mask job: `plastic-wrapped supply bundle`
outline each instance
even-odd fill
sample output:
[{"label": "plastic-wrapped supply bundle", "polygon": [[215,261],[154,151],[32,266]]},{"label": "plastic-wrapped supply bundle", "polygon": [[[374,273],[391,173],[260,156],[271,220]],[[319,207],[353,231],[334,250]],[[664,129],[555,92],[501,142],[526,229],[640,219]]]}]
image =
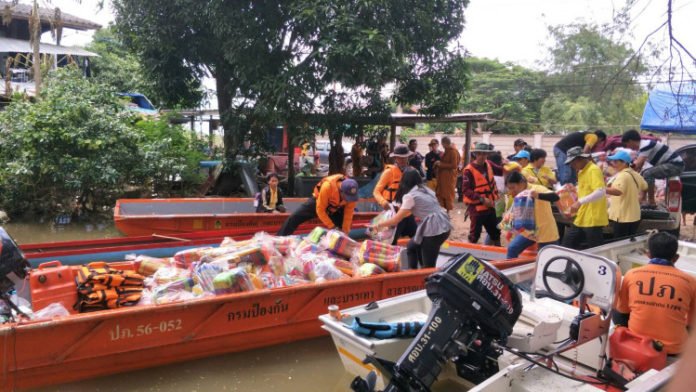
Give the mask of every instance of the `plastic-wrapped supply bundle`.
[{"label": "plastic-wrapped supply bundle", "polygon": [[349,236],[342,232],[337,230],[330,230],[325,237],[326,246],[328,250],[337,255],[345,258],[349,260],[359,248],[360,244],[349,237]]},{"label": "plastic-wrapped supply bundle", "polygon": [[301,269],[302,274],[300,276],[307,279],[311,281],[315,281],[317,277],[315,273],[316,260],[312,257],[313,258],[307,258],[302,261],[302,271]]},{"label": "plastic-wrapped supply bundle", "polygon": [[501,221],[499,225],[501,232],[502,237],[509,243],[514,237],[516,233],[513,227],[513,217],[512,208],[511,208],[503,213]]},{"label": "plastic-wrapped supply bundle", "polygon": [[296,236],[274,236],[264,232],[260,232],[255,234],[252,240],[253,243],[260,244],[265,247],[265,246],[269,246],[278,251],[282,255],[287,256],[296,247],[300,240],[300,238]]},{"label": "plastic-wrapped supply bundle", "polygon": [[70,315],[70,313],[61,302],[57,302],[51,304],[44,308],[35,312],[32,317],[32,320],[51,319],[58,317],[65,317]]},{"label": "plastic-wrapped supply bundle", "polygon": [[513,201],[512,212],[513,217],[512,226],[514,230],[532,240],[536,238],[535,206],[534,200],[528,191],[523,191],[515,197]]},{"label": "plastic-wrapped supply bundle", "polygon": [[353,276],[356,275],[357,266],[354,262],[338,259],[334,259],[333,261],[333,265],[344,274],[349,276]]},{"label": "plastic-wrapped supply bundle", "polygon": [[578,200],[576,188],[571,184],[565,184],[558,190],[556,192],[561,199],[556,203],[559,207],[561,212],[566,215],[570,215],[572,205]]},{"label": "plastic-wrapped supply bundle", "polygon": [[314,281],[317,283],[321,283],[321,282],[346,278],[347,276],[340,271],[334,264],[333,259],[327,259],[317,263],[314,267],[314,273],[315,277]]},{"label": "plastic-wrapped supply bundle", "polygon": [[321,227],[316,227],[304,238],[308,241],[309,241],[314,244],[319,244],[323,236],[327,234],[327,230],[325,228]]},{"label": "plastic-wrapped supply bundle", "polygon": [[363,277],[367,277],[371,276],[385,273],[384,269],[377,265],[372,263],[365,263],[358,268],[358,276]]},{"label": "plastic-wrapped supply bundle", "polygon": [[262,283],[264,288],[270,289],[278,287],[284,287],[279,285],[278,280],[275,275],[271,272],[267,271],[262,271],[258,276]]},{"label": "plastic-wrapped supply bundle", "polygon": [[[368,234],[373,241],[382,242],[380,243],[392,244],[396,230],[395,226],[392,227],[386,227],[376,230],[372,228],[368,229]],[[383,222],[394,217],[395,213],[394,209],[390,209],[382,212],[372,219],[370,227],[372,227],[379,223]]]},{"label": "plastic-wrapped supply bundle", "polygon": [[168,283],[176,281],[185,278],[189,277],[189,271],[187,270],[171,266],[165,266],[158,269],[152,276],[155,283],[159,285]]},{"label": "plastic-wrapped supply bundle", "polygon": [[207,263],[195,263],[192,274],[194,279],[201,287],[203,291],[213,293],[215,292],[214,281],[215,277],[224,271],[223,267],[217,264]]},{"label": "plastic-wrapped supply bundle", "polygon": [[306,239],[302,239],[297,245],[294,249],[292,253],[295,257],[298,257],[305,254],[312,253],[317,253],[323,250],[323,248],[321,245],[312,243]]},{"label": "plastic-wrapped supply bundle", "polygon": [[375,264],[379,266],[387,272],[394,272],[399,271],[401,262],[400,263],[401,247],[370,240],[366,240],[362,244],[358,253],[358,260],[361,265],[369,263]]},{"label": "plastic-wrapped supply bundle", "polygon": [[168,260],[141,255],[135,258],[135,261],[139,264],[137,272],[144,276],[152,276],[162,267],[168,266],[169,264]]},{"label": "plastic-wrapped supply bundle", "polygon": [[238,264],[245,264],[256,265],[258,266],[267,264],[267,260],[268,260],[264,251],[260,245],[251,245],[239,249],[233,253],[238,259]]},{"label": "plastic-wrapped supply bundle", "polygon": [[195,298],[197,296],[193,292],[193,288],[195,285],[194,279],[187,277],[156,287],[153,291],[152,302],[156,304],[161,304],[179,301],[183,301]]},{"label": "plastic-wrapped supply bundle", "polygon": [[270,271],[274,276],[278,277],[286,275],[286,262],[284,257],[271,257],[268,264],[268,267]]},{"label": "plastic-wrapped supply bundle", "polygon": [[206,247],[201,248],[194,248],[185,250],[178,252],[174,255],[174,259],[177,267],[187,269],[193,262],[198,261],[204,256],[205,256],[207,251],[214,248]]},{"label": "plastic-wrapped supply bundle", "polygon": [[233,268],[228,271],[222,272],[215,277],[213,282],[214,288],[216,294],[221,294],[252,291],[256,288],[255,287],[246,270],[242,268]]}]

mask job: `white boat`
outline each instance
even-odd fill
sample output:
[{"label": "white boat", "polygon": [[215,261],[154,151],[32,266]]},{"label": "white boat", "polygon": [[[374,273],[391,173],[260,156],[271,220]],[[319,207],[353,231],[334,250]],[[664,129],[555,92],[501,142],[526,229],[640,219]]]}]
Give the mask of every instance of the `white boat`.
[{"label": "white boat", "polygon": [[[483,370],[468,379],[460,377],[453,362],[443,358],[446,363],[432,388],[440,390],[500,392],[572,390],[577,391],[598,391],[593,381],[605,364],[610,326],[610,313],[619,287],[621,272],[649,261],[644,251],[647,235],[598,247],[586,252],[580,252],[556,246],[544,248],[538,255],[536,264],[517,267],[501,272],[512,282],[521,287],[531,287],[531,293],[520,292],[522,310],[507,341],[505,351],[495,359],[499,371],[483,376]],[[350,374],[365,379],[376,376],[373,388],[377,390],[393,387],[389,385],[392,375],[386,363],[405,361],[418,343],[409,338],[377,339],[356,334],[351,327],[356,317],[363,322],[387,323],[411,321],[425,322],[428,329],[434,303],[424,290],[377,302],[369,306],[361,306],[343,310],[340,320],[328,315],[319,316],[324,328],[330,333],[346,371]],[[674,372],[674,363],[661,370],[648,370],[625,386],[628,390],[655,391],[663,387]],[[553,298],[537,298],[540,291],[551,291],[555,297],[580,298],[582,303],[597,309],[597,314],[580,321],[577,335],[570,339],[570,326],[579,314],[579,308]],[[677,266],[691,273],[696,272],[696,245],[680,242],[680,260]],[[581,271],[585,281],[581,284],[571,280],[568,285],[554,278],[570,270],[575,275]],[[432,374],[423,370],[419,368],[419,374]],[[383,361],[369,360],[365,358],[378,358]]]}]

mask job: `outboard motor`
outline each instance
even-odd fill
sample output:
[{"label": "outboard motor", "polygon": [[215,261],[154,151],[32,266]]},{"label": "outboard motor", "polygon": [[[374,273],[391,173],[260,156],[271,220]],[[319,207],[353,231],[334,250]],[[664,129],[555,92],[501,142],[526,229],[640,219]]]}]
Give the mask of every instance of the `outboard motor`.
[{"label": "outboard motor", "polygon": [[23,253],[15,242],[4,229],[0,226],[0,298],[12,309],[21,314],[23,313],[10,301],[8,294],[14,289],[14,284],[11,278],[18,280],[22,280],[27,276],[30,266]]},{"label": "outboard motor", "polygon": [[[510,280],[494,267],[468,254],[462,254],[451,259],[441,270],[428,277],[426,281],[426,291],[433,304],[429,317],[421,331],[391,370],[392,378],[385,390],[389,392],[406,391],[427,391],[436,380],[443,367],[450,360],[454,362],[459,376],[475,383],[483,381],[498,372],[497,357],[503,353],[500,348],[511,333],[522,309],[519,293]],[[373,380],[366,381],[357,376],[351,386],[354,391],[368,391],[372,389]],[[386,363],[378,359],[369,359],[385,371]]]}]

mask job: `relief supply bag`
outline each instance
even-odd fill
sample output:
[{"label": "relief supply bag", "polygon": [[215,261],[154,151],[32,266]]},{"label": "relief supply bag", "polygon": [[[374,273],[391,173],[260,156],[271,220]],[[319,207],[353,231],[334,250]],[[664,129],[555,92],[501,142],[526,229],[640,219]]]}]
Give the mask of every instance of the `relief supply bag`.
[{"label": "relief supply bag", "polygon": [[512,212],[513,218],[512,225],[514,230],[528,238],[534,238],[536,234],[535,209],[535,202],[528,191],[524,191],[516,196],[513,201]]},{"label": "relief supply bag", "polygon": [[[368,234],[370,238],[374,241],[389,244],[393,243],[394,236],[396,232],[396,226],[391,227],[386,227],[376,230],[372,228],[368,229]],[[390,205],[390,209],[382,212],[377,215],[371,222],[370,227],[372,227],[379,223],[386,221],[392,218],[396,215],[394,208]]]}]

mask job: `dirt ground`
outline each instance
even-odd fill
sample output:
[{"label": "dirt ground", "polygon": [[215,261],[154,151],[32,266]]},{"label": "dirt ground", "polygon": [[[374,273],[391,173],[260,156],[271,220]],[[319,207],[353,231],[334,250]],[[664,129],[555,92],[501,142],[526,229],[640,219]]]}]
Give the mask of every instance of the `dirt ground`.
[{"label": "dirt ground", "polygon": [[[465,222],[465,217],[466,207],[463,203],[455,202],[454,209],[449,213],[450,217],[453,227],[452,233],[450,235],[449,239],[453,241],[464,242],[468,242],[467,238],[469,233],[470,221],[467,219]],[[482,242],[483,238],[479,241]]]},{"label": "dirt ground", "polygon": [[[466,206],[462,203],[455,202],[454,210],[450,211],[450,218],[454,229],[450,235],[449,239],[453,241],[464,242],[468,242],[468,237],[470,222],[467,218],[466,222],[465,219]],[[692,242],[696,241],[696,215],[686,215],[683,219],[680,232],[680,240],[688,241]],[[478,243],[482,243],[485,236],[483,233]]]}]

